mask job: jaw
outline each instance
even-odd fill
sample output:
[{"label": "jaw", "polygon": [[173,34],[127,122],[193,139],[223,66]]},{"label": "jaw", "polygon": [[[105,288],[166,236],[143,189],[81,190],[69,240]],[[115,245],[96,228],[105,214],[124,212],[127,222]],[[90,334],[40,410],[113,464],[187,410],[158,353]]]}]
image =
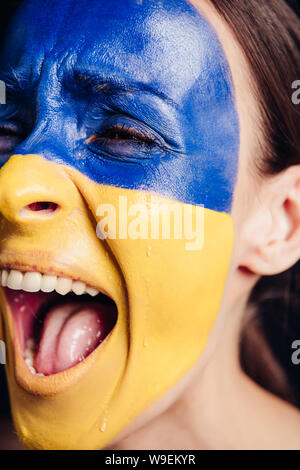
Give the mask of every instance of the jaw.
[{"label": "jaw", "polygon": [[[185,240],[111,240],[102,243],[96,236],[95,225],[91,223],[91,213],[95,218],[99,201],[105,201],[117,207],[120,195],[128,197],[128,205],[143,201],[150,205],[154,197],[148,193],[98,185],[76,171],[65,168],[68,175],[86,202],[61,228],[62,242],[57,245],[57,225],[45,232],[30,234],[14,234],[1,243],[0,266],[25,271],[50,272],[83,282],[112,299],[117,309],[117,319],[112,329],[102,342],[83,360],[71,367],[53,374],[38,376],[31,373],[24,360],[22,348],[18,340],[12,310],[1,288],[1,308],[4,314],[5,338],[8,348],[7,374],[15,426],[20,437],[28,447],[48,449],[98,449],[107,446],[140,415],[162,397],[180,380],[199,358],[206,344],[218,313],[230,259],[233,240],[233,224],[230,216],[205,210],[205,248],[198,251],[186,251]],[[173,202],[157,196],[157,203],[169,207]],[[78,250],[78,234],[79,226],[82,236]],[[34,253],[32,246],[38,247]]]},{"label": "jaw", "polygon": [[[60,294],[28,294],[24,292],[1,289],[1,309],[4,315],[4,335],[7,346],[8,359],[6,369],[14,422],[19,437],[28,448],[39,449],[89,449],[101,447],[98,437],[101,427],[106,419],[106,409],[124,369],[128,350],[127,341],[125,306],[121,304],[118,313],[113,301],[100,294],[95,298],[88,299],[84,295],[80,300],[69,294],[62,300]],[[29,343],[34,337],[38,346],[39,330],[43,329],[43,323],[48,320],[42,317],[48,309],[59,308],[60,315],[76,302],[76,310],[82,301],[85,309],[89,306],[96,308],[108,304],[110,317],[104,336],[84,358],[75,358],[74,364],[69,362],[70,357],[66,353],[67,361],[58,371],[49,368],[49,361],[42,360],[39,365],[33,360],[33,367],[28,360],[32,356],[37,362],[38,352],[34,352],[28,357]],[[16,317],[17,311],[14,306],[14,301],[19,297],[15,294],[22,295],[21,307],[30,304],[40,305],[35,318],[35,309],[32,307],[33,323],[25,328],[25,318],[20,327]],[[44,373],[39,372],[38,367],[43,367]],[[58,363],[55,357],[54,365],[55,369]],[[67,353],[67,343],[63,352]]]}]

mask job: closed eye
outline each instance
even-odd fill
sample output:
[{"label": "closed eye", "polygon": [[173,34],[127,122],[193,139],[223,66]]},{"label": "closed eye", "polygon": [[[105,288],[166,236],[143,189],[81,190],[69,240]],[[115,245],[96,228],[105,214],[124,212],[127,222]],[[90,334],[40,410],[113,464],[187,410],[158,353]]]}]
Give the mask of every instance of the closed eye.
[{"label": "closed eye", "polygon": [[23,136],[19,129],[17,125],[11,124],[7,124],[9,125],[3,124],[5,125],[0,125],[0,155],[4,155],[12,152],[17,145],[23,140]]},{"label": "closed eye", "polygon": [[121,125],[117,124],[101,131],[96,132],[86,140],[86,143],[95,143],[93,144],[102,143],[113,143],[115,142],[119,144],[125,143],[132,143],[151,146],[156,143],[154,139],[147,135],[139,131],[133,127],[129,127],[125,125]]}]

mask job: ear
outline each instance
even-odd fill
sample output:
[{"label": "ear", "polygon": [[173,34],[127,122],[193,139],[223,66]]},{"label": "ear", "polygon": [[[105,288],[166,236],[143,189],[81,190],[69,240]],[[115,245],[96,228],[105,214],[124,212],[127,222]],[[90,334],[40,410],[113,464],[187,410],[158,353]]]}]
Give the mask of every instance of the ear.
[{"label": "ear", "polygon": [[252,211],[245,223],[242,234],[242,240],[244,248],[241,258],[240,267],[245,268],[254,274],[261,275],[273,275],[278,274],[288,269],[296,263],[300,257],[300,164],[287,169],[274,177],[267,178],[262,186],[257,202],[256,209]]}]

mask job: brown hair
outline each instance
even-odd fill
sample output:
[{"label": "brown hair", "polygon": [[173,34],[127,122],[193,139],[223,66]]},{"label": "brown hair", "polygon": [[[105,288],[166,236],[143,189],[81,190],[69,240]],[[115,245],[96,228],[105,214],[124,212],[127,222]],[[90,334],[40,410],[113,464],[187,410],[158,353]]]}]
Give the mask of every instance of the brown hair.
[{"label": "brown hair", "polygon": [[[257,0],[210,0],[218,12],[229,25],[244,52],[256,83],[256,93],[262,115],[264,126],[263,130],[262,157],[255,161],[258,172],[262,175],[275,174],[295,164],[300,164],[300,105],[295,105],[292,100],[293,89],[291,84],[300,78],[300,33],[299,6],[296,1],[272,0],[265,1]],[[300,367],[293,364],[291,359],[292,351],[291,346],[293,341],[300,338],[300,261],[294,267],[280,275],[261,278],[251,295],[250,300],[252,315],[245,326],[241,342],[241,361],[244,368],[250,376],[264,387],[300,406]],[[261,339],[262,333],[266,338],[272,353],[282,367],[280,372],[270,362],[271,355],[261,353]],[[292,389],[287,389],[282,383],[282,373],[283,369]]]}]

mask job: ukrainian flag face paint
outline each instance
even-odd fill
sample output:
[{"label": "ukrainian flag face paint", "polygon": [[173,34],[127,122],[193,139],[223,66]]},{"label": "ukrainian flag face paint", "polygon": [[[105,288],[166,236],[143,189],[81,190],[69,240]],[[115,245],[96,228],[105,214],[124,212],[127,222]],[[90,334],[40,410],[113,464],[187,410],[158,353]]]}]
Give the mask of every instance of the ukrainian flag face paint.
[{"label": "ukrainian flag face paint", "polygon": [[[216,319],[221,301],[233,243],[232,200],[237,172],[239,145],[239,125],[230,70],[220,43],[212,26],[185,0],[142,1],[128,0],[51,1],[32,0],[25,3],[10,27],[0,59],[0,78],[7,83],[7,104],[0,107],[0,266],[8,272],[2,275],[2,283],[11,287],[1,289],[1,306],[3,314],[3,335],[8,347],[7,375],[16,430],[28,447],[49,449],[97,449],[105,446],[176,384],[200,357]],[[158,210],[162,215],[172,212],[181,214],[167,236],[153,236],[151,214]],[[183,214],[198,214],[201,207],[201,247],[188,246]],[[62,294],[73,288],[78,296],[36,292],[56,288]],[[110,208],[112,224],[104,237]],[[101,294],[88,300],[85,289],[94,295],[98,289]],[[35,352],[29,351],[28,340],[34,340]],[[184,230],[174,235],[180,224]]]}]

